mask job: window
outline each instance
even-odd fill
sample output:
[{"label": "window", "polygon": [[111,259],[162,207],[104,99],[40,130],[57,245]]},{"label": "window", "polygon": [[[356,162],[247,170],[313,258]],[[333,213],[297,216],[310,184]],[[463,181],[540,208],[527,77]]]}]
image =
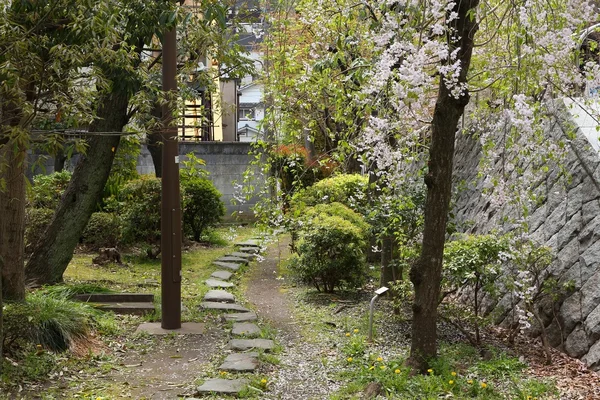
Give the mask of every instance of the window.
[{"label": "window", "polygon": [[238,108],[238,120],[254,120],[255,118],[255,112],[254,108],[243,107],[239,107],[241,108]]}]

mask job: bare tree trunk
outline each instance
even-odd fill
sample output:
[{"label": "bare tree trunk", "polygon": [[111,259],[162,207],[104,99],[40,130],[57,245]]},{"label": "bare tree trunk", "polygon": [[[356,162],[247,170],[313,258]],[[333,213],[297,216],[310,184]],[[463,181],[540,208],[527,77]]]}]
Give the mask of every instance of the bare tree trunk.
[{"label": "bare tree trunk", "polygon": [[[158,179],[162,177],[162,149],[163,141],[161,133],[161,129],[162,128],[158,127],[149,133],[148,136],[147,148],[151,155],[155,171],[155,175]],[[151,115],[160,121],[162,118],[162,111],[160,105],[157,103],[154,108]]]},{"label": "bare tree trunk", "polygon": [[[444,76],[441,75],[438,95],[434,111],[431,132],[432,137],[428,165],[429,171],[425,178],[427,190],[422,250],[419,260],[411,267],[410,277],[415,289],[413,308],[411,351],[408,364],[423,373],[429,368],[429,361],[437,356],[437,309],[440,293],[442,262],[451,192],[453,160],[456,130],[460,119],[469,100],[469,96],[466,90],[458,98],[453,96],[444,82]],[[469,12],[478,5],[479,0],[461,0],[448,12],[456,12],[459,17],[451,23],[455,31],[449,34],[450,53],[457,48],[461,67],[458,84],[466,83],[466,78],[472,55],[474,36],[478,25]]]},{"label": "bare tree trunk", "polygon": [[397,275],[397,269],[392,265],[394,237],[390,235],[387,235],[382,238],[381,261],[381,265],[380,286],[385,286],[389,287],[390,283],[396,280],[400,279]]},{"label": "bare tree trunk", "polygon": [[3,259],[4,263],[2,274],[3,283],[2,287],[4,299],[14,301],[23,301],[25,297],[24,270],[24,247],[25,191],[26,151],[19,144],[9,141],[0,148],[0,178],[4,179],[5,186],[4,190],[0,190],[0,255]]},{"label": "bare tree trunk", "polygon": [[[54,284],[62,281],[64,272],[72,258],[73,252],[86,225],[96,206],[108,178],[116,151],[120,141],[120,136],[116,135],[108,136],[92,136],[88,143],[89,147],[78,163],[53,219],[46,231],[44,237],[36,246],[25,270],[27,282],[39,285],[44,284]],[[128,120],[127,113],[129,94],[126,89],[116,88],[113,93],[107,95],[103,100],[98,113],[98,119],[94,121],[90,127],[90,132],[121,132]]]},{"label": "bare tree trunk", "polygon": [[0,376],[2,375],[3,365],[4,360],[3,355],[3,344],[4,340],[3,321],[3,307],[2,284],[2,279],[3,263],[3,259],[0,255]]}]

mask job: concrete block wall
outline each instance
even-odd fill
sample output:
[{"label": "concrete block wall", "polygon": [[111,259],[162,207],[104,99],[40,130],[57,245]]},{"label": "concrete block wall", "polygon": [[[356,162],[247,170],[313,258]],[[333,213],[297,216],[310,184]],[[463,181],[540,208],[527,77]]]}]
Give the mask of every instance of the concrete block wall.
[{"label": "concrete block wall", "polygon": [[[565,291],[556,303],[543,305],[539,311],[544,321],[551,345],[564,351],[571,356],[580,358],[591,368],[600,370],[600,156],[592,147],[584,134],[578,128],[575,139],[565,141],[565,126],[576,126],[575,120],[564,107],[559,107],[556,119],[546,127],[547,140],[555,143],[562,139],[567,145],[566,155],[560,166],[554,163],[548,164],[548,173],[538,174],[532,186],[545,200],[533,206],[527,221],[532,238],[541,244],[551,247],[556,255],[546,273],[564,283],[570,282],[574,284],[572,291]],[[455,160],[455,216],[466,233],[485,233],[493,230],[510,231],[513,227],[503,217],[516,215],[515,209],[508,204],[494,204],[483,193],[483,180],[477,178],[481,147],[478,140],[468,135],[461,135],[457,138]],[[512,297],[508,292],[495,304],[491,304],[489,308],[502,312],[497,322],[507,325],[512,322]],[[522,160],[520,167],[532,171],[530,160]],[[560,173],[561,167],[567,172],[566,176]],[[500,163],[495,166],[497,172],[501,168]],[[534,329],[530,332],[535,335],[539,330]]]}]

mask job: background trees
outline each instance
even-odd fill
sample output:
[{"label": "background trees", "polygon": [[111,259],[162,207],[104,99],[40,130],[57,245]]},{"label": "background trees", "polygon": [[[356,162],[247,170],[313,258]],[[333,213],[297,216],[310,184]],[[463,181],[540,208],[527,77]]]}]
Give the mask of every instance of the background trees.
[{"label": "background trees", "polygon": [[[533,176],[519,176],[518,159],[529,158],[534,165],[544,165],[544,160],[561,158],[561,144],[543,142],[543,127],[548,115],[547,103],[560,96],[581,95],[581,87],[598,81],[598,64],[589,63],[578,69],[579,33],[595,19],[594,5],[585,0],[561,2],[531,1],[526,2],[411,0],[382,4],[377,2],[349,3],[342,1],[327,3],[305,0],[284,11],[293,16],[280,24],[276,13],[273,37],[280,46],[268,47],[272,70],[266,76],[270,99],[281,99],[272,106],[271,126],[283,141],[301,143],[300,126],[310,126],[313,142],[319,144],[318,127],[339,127],[324,131],[325,142],[338,145],[316,147],[321,151],[329,151],[342,161],[350,153],[378,178],[371,180],[390,193],[425,184],[427,188],[422,241],[419,258],[413,262],[410,274],[415,290],[411,362],[420,370],[426,370],[428,361],[436,354],[436,313],[452,182],[452,167],[455,133],[465,131],[480,137],[488,156],[483,164],[484,173],[492,171],[485,166],[504,163],[503,176],[490,175],[487,184],[493,201],[517,203],[523,212],[512,221],[526,234],[527,205],[535,198],[529,189]],[[331,120],[328,124],[309,102],[331,105],[327,112]],[[316,32],[309,42],[298,41],[289,32]],[[518,149],[516,159],[499,158],[503,150],[514,146]],[[504,132],[504,141],[492,141],[492,132]],[[345,38],[344,42],[331,45],[331,37]],[[336,137],[341,130],[347,140],[343,145]],[[291,110],[289,105],[303,105]]]}]

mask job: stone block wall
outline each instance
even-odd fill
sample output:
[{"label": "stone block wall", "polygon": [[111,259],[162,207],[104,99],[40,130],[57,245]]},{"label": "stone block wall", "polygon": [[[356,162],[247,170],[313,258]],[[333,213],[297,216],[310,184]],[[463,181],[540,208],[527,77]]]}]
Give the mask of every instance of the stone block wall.
[{"label": "stone block wall", "polygon": [[[543,304],[539,311],[544,322],[551,345],[564,351],[571,356],[580,358],[591,368],[600,370],[600,157],[581,130],[577,129],[576,137],[571,140],[564,135],[569,126],[576,126],[574,119],[563,105],[554,120],[546,127],[547,140],[557,142],[562,139],[567,145],[567,152],[560,166],[556,164],[549,165],[548,173],[536,175],[532,187],[545,199],[533,206],[527,221],[532,238],[541,244],[551,247],[556,256],[546,272],[563,283],[572,282],[573,290],[563,292],[561,297],[555,304]],[[455,217],[466,233],[485,233],[493,230],[508,231],[513,228],[504,217],[517,215],[513,207],[507,204],[496,204],[483,194],[484,181],[477,178],[481,149],[479,141],[468,135],[461,135],[457,138],[455,158]],[[498,303],[490,306],[503,311],[497,322],[507,325],[512,320],[509,309],[513,306],[510,294],[506,294]],[[530,160],[521,160],[520,166],[525,170],[531,169]],[[494,168],[501,168],[498,162]],[[563,174],[560,167],[568,174]]]}]

